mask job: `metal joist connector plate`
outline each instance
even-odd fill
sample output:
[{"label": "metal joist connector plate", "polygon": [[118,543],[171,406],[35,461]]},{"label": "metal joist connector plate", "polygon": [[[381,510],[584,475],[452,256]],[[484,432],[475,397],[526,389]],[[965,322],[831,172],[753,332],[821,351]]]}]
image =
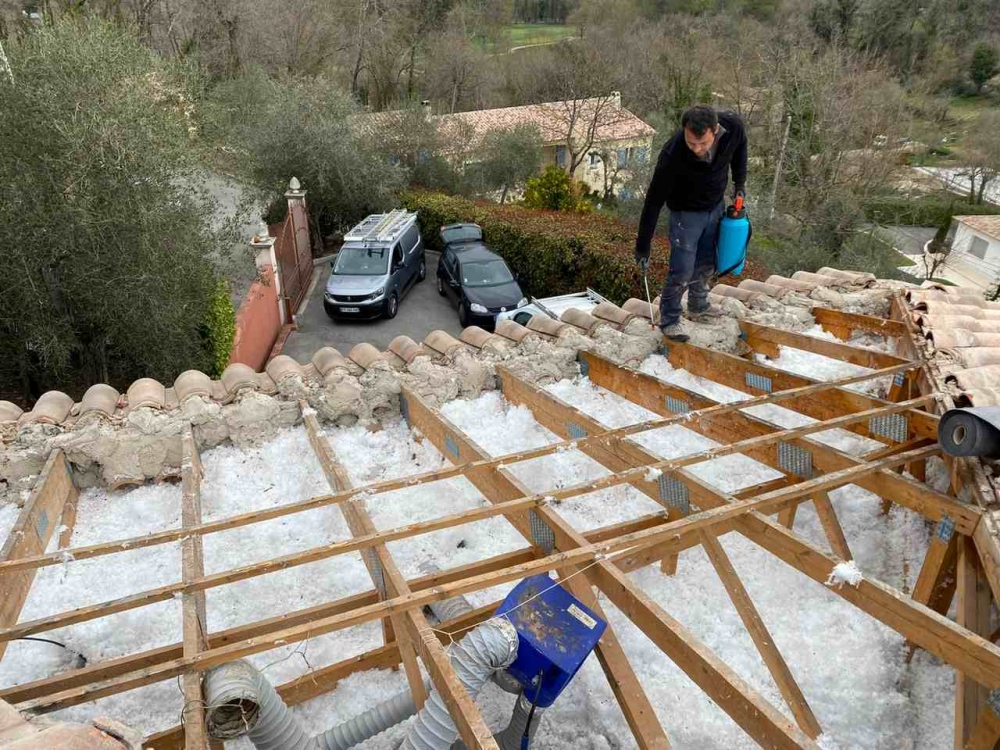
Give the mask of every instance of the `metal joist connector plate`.
[{"label": "metal joist connector plate", "polygon": [[36,520],[35,528],[37,536],[40,541],[45,541],[45,534],[49,525],[49,519],[46,510],[41,510]]},{"label": "metal joist connector plate", "polygon": [[568,422],[566,423],[567,431],[572,439],[581,439],[587,437],[587,431],[575,423]]},{"label": "metal joist connector plate", "polygon": [[955,530],[955,522],[947,513],[938,524],[937,531],[937,536],[939,540],[946,543],[950,542]]},{"label": "metal joist connector plate", "polygon": [[909,433],[909,419],[905,416],[901,414],[888,414],[874,417],[869,420],[868,427],[871,434],[887,438],[895,442],[904,442],[908,439]]},{"label": "metal joist connector plate", "polygon": [[905,373],[897,373],[894,377],[893,382],[895,386],[902,386],[904,382],[905,378]]},{"label": "metal joist connector plate", "polygon": [[546,553],[550,553],[554,549],[555,543],[555,539],[554,534],[551,529],[542,519],[534,509],[529,511],[529,520],[533,543]]},{"label": "metal joist connector plate", "polygon": [[771,378],[766,376],[751,372],[747,372],[745,375],[745,382],[748,387],[764,391],[770,393],[773,387]]},{"label": "metal joist connector plate", "polygon": [[386,588],[383,569],[377,553],[374,549],[369,548],[362,551],[372,576],[375,587],[383,597],[386,595]]},{"label": "metal joist connector plate", "polygon": [[445,435],[445,447],[456,459],[460,459],[460,450],[459,446],[456,442],[450,435]]},{"label": "metal joist connector plate", "polygon": [[988,695],[987,702],[993,712],[1000,716],[1000,689],[993,689]]},{"label": "metal joist connector plate", "polygon": [[671,396],[665,396],[665,405],[667,410],[673,413],[680,414],[686,413],[691,410],[688,402]]},{"label": "metal joist connector plate", "polygon": [[679,509],[683,515],[689,514],[691,509],[688,489],[686,485],[675,478],[667,474],[660,474],[658,481],[660,501],[668,507]]},{"label": "metal joist connector plate", "polygon": [[778,446],[778,463],[780,468],[786,472],[804,478],[811,478],[813,474],[813,457],[810,451],[785,441],[779,441]]}]

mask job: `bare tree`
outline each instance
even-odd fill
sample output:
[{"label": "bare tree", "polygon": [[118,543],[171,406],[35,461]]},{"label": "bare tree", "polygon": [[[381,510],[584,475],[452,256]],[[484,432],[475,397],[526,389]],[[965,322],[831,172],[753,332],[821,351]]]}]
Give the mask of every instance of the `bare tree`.
[{"label": "bare tree", "polygon": [[969,165],[960,172],[969,179],[969,202],[974,203],[983,203],[986,189],[1000,174],[1000,112],[984,112],[968,142],[968,153]]},{"label": "bare tree", "polygon": [[425,86],[429,98],[443,104],[444,110],[451,113],[469,108],[463,105],[468,104],[478,107],[482,100],[481,91],[488,65],[486,53],[475,47],[457,19],[451,18],[444,32],[435,36],[428,46],[426,58],[426,69]]}]

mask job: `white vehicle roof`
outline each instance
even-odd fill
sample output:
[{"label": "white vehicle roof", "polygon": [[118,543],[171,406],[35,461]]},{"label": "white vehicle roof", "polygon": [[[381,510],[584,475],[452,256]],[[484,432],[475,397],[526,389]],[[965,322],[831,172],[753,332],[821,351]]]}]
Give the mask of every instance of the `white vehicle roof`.
[{"label": "white vehicle roof", "polygon": [[569,309],[577,309],[585,312],[589,312],[600,303],[608,301],[594,290],[588,288],[583,292],[572,293],[539,299],[532,297],[527,305],[507,312],[498,314],[498,319],[511,318],[520,313],[527,312],[533,315],[541,314],[559,320],[562,313]]}]

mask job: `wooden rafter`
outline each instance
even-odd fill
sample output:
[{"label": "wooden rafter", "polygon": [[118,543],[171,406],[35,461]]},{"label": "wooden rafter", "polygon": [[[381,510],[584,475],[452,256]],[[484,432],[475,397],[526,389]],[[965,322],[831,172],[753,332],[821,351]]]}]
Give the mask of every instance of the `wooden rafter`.
[{"label": "wooden rafter", "polygon": [[849,340],[851,331],[859,330],[884,336],[888,338],[899,338],[906,335],[906,328],[898,321],[851,313],[820,307],[813,307],[811,311],[816,322],[828,331],[845,341]]},{"label": "wooden rafter", "polygon": [[883,368],[905,363],[904,359],[882,352],[832,341],[791,331],[777,329],[748,321],[740,321],[739,325],[748,345],[771,359],[777,359],[780,346],[787,346],[856,365],[874,369]]},{"label": "wooden rafter", "polygon": [[[185,750],[205,750],[208,746],[201,675],[196,672],[187,672],[180,678],[184,702],[182,713],[185,743]],[[202,468],[191,430],[187,428],[182,437],[182,529],[201,523],[200,483],[202,475]],[[207,648],[207,619],[205,595],[203,591],[184,594],[182,602],[183,653],[185,657],[194,656]],[[187,583],[204,576],[204,560],[202,540],[201,536],[192,536],[181,540],[182,580]]]}]

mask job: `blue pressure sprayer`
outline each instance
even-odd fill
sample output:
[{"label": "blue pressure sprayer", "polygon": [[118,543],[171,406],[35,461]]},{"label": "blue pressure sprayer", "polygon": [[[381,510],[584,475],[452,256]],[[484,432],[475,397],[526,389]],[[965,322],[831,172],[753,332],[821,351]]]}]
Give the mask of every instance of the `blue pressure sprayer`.
[{"label": "blue pressure sprayer", "polygon": [[728,207],[724,216],[721,220],[716,251],[716,270],[718,278],[728,274],[739,275],[743,272],[746,259],[747,249],[752,233],[752,226],[741,195],[737,195],[734,203]]}]

